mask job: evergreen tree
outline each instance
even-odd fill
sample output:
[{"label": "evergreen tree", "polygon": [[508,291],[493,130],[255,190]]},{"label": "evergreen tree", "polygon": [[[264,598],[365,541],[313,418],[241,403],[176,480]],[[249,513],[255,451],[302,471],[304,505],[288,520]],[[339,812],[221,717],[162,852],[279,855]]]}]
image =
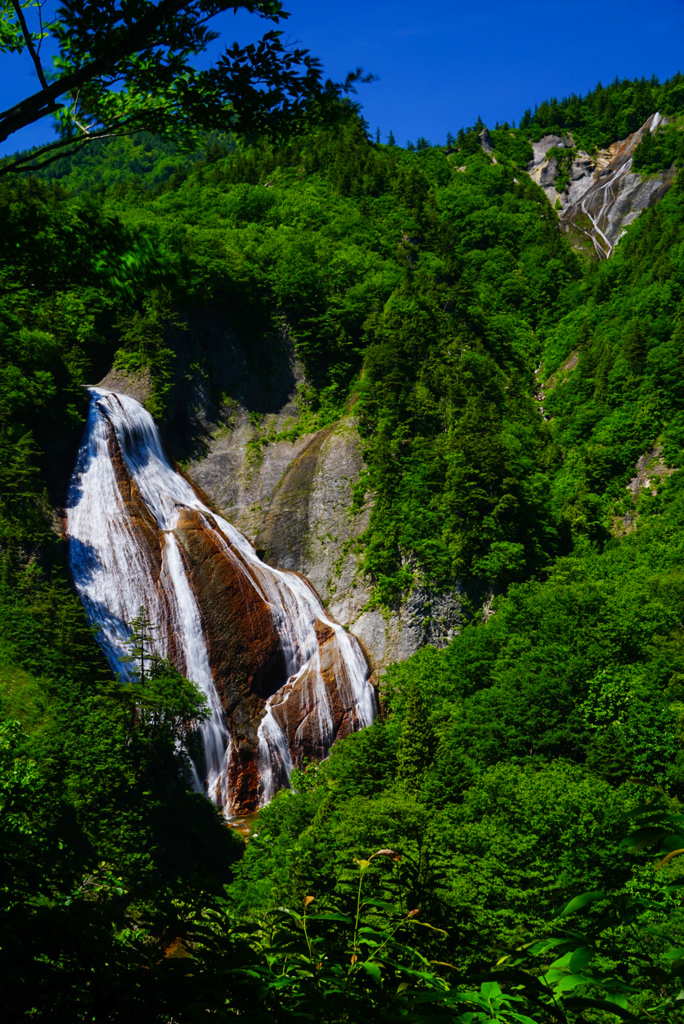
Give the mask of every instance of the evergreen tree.
[{"label": "evergreen tree", "polygon": [[398,747],[398,775],[410,790],[420,790],[427,770],[432,764],[436,748],[436,738],[430,722],[427,708],[421,690],[415,684],[408,692],[404,712],[401,735]]},{"label": "evergreen tree", "polygon": [[627,332],[624,349],[626,358],[633,373],[637,375],[642,372],[646,360],[647,352],[647,335],[642,320],[635,320],[630,323]]},{"label": "evergreen tree", "polygon": [[610,782],[614,785],[619,785],[630,777],[632,767],[631,760],[622,732],[618,724],[611,722],[608,726],[598,731],[594,737],[587,751],[587,767],[598,776]]},{"label": "evergreen tree", "polygon": [[158,627],[152,623],[145,608],[141,605],[137,616],[131,621],[130,634],[125,644],[129,653],[123,658],[124,662],[131,664],[134,678],[136,682],[144,686],[158,658],[154,650],[154,633]]}]

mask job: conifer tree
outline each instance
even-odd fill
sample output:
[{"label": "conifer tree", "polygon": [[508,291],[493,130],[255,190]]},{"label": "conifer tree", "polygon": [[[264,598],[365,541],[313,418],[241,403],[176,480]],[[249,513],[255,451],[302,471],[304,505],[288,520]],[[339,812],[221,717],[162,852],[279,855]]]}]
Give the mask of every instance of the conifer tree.
[{"label": "conifer tree", "polygon": [[137,615],[131,622],[130,635],[125,644],[129,653],[121,660],[133,666],[132,671],[135,681],[144,686],[146,681],[149,677],[155,663],[158,659],[154,651],[154,632],[157,628],[151,621],[145,607],[141,606]]},{"label": "conifer tree", "polygon": [[411,790],[419,790],[422,786],[427,769],[432,765],[436,747],[436,738],[430,722],[427,707],[420,689],[413,685],[407,695],[403,719],[402,730],[398,750],[398,776]]}]

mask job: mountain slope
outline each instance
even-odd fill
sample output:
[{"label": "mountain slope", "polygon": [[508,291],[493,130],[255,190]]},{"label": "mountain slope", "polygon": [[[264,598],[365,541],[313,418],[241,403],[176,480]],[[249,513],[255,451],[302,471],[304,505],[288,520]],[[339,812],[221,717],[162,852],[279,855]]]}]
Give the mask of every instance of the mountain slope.
[{"label": "mountain slope", "polygon": [[[124,167],[120,183],[93,192],[70,193],[58,181],[3,184],[0,233],[0,765],[11,804],[4,804],[0,913],[11,940],[0,952],[16,1017],[193,1020],[199,1014],[296,1020],[298,989],[285,989],[278,948],[290,955],[288,923],[314,897],[309,933],[321,963],[363,978],[355,990],[362,1019],[382,1019],[388,1005],[427,1018],[441,1002],[407,1000],[446,991],[457,1006],[473,990],[468,969],[485,970],[547,933],[559,906],[590,886],[605,902],[586,904],[571,926],[580,946],[554,948],[559,959],[579,949],[583,972],[562,974],[562,985],[610,1010],[659,1015],[662,982],[674,994],[682,987],[681,962],[667,954],[682,943],[681,870],[675,857],[655,873],[649,855],[618,847],[635,804],[669,792],[676,811],[682,797],[682,286],[684,281],[681,175],[655,205],[638,215],[608,259],[574,252],[543,189],[524,173],[546,135],[573,139],[593,160],[657,111],[673,121],[642,138],[631,168],[650,175],[678,166],[681,83],[619,83],[580,99],[547,103],[523,122],[491,130],[483,153],[482,124],[445,146],[410,151],[370,144],[361,127],[292,141],[287,147],[212,153],[152,187]],[[310,763],[260,814],[246,850],[204,799],[188,792],[189,764],[173,729],[184,727],[178,673],[163,676],[164,692],[139,689],[114,679],[70,590],[58,522],[87,404],[83,386],[105,376],[118,387],[131,385],[155,413],[169,450],[272,559],[307,569],[341,618],[357,625],[365,615],[377,640],[379,667],[424,645],[402,664],[387,667],[381,716],[371,727],[336,744],[328,761]],[[410,933],[411,950],[377,973],[364,970],[345,917],[354,920],[362,872],[366,928]],[[558,1018],[558,1005],[516,1003],[532,974],[517,973],[498,1011],[504,1020],[512,1005],[539,1022]],[[569,1021],[583,1020],[588,1007],[556,995]],[[605,909],[610,931],[590,931]]]}]

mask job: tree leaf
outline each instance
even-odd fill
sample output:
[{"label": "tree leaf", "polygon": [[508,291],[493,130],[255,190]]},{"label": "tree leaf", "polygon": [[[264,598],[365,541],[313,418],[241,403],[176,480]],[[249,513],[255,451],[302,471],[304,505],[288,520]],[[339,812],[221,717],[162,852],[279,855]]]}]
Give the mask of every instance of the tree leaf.
[{"label": "tree leaf", "polygon": [[575,913],[583,908],[590,903],[601,899],[605,897],[604,891],[592,891],[580,895],[572,899],[558,915],[558,918],[562,918],[571,914]]},{"label": "tree leaf", "polygon": [[379,982],[381,981],[381,971],[379,965],[375,963],[367,961],[363,961],[358,965],[362,968],[375,980]]},{"label": "tree leaf", "polygon": [[629,835],[621,842],[620,846],[624,849],[629,849],[637,852],[643,850],[647,847],[661,840],[671,831],[661,826],[649,826],[637,830]]}]

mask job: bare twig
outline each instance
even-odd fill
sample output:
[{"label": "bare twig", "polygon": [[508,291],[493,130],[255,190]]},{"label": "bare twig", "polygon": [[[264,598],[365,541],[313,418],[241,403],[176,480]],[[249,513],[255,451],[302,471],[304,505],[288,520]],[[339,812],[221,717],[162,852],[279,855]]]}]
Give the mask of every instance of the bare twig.
[{"label": "bare twig", "polygon": [[[37,53],[33,45],[33,41],[26,22],[22,8],[18,0],[12,0],[13,6],[18,17],[27,46],[37,72],[39,80],[44,90],[48,88],[48,84],[46,79]],[[41,20],[41,29],[42,27],[42,18]]]},{"label": "bare twig", "polygon": [[[16,159],[4,166],[0,165],[0,177],[10,173],[18,173],[26,171],[38,170],[50,164],[63,157],[67,157],[77,152],[91,141],[116,137],[123,137],[136,134],[142,130],[141,128],[132,128],[128,130],[120,129],[110,127],[78,138],[68,138],[55,141]],[[35,164],[31,163],[42,155],[49,152],[53,154],[47,159]],[[66,152],[60,151],[70,146],[73,147]]]}]

